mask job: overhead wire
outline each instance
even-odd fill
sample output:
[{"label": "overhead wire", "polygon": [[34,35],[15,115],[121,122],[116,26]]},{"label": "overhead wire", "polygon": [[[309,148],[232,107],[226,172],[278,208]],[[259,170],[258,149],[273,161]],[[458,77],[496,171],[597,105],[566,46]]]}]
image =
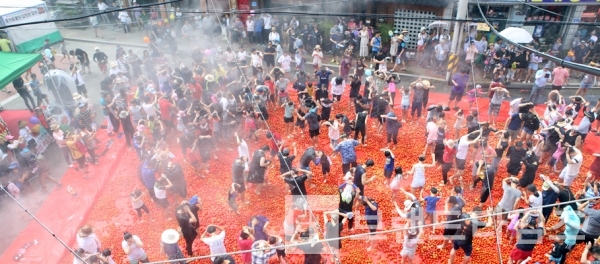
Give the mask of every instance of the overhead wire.
[{"label": "overhead wire", "polygon": [[[383,235],[413,229],[418,229],[443,225],[454,224],[459,224],[465,221],[467,219],[456,219],[458,220],[444,221],[436,223],[418,225],[393,229],[350,235],[333,238],[320,239],[315,241],[305,242],[293,244],[286,244],[277,248],[279,249],[284,248],[293,248],[299,246],[303,246],[310,245],[314,243],[320,243],[338,241],[349,239],[358,239],[366,236]],[[570,207],[570,204],[584,203],[590,201],[599,200],[600,198],[596,197],[586,198],[552,204],[533,207],[502,212],[487,213],[477,216],[478,219],[490,217],[496,217],[513,213],[522,213],[533,210],[537,210],[541,212],[541,209],[545,208],[565,205]],[[149,262],[149,264],[155,264],[168,263],[182,261],[191,261],[210,258],[225,255],[223,254],[212,254],[210,255],[200,256],[177,259],[172,260],[156,261]],[[228,255],[235,255],[260,251],[265,251],[265,249],[253,249],[249,250],[243,250],[225,253]],[[473,220],[473,218],[469,218],[469,220]]]}]

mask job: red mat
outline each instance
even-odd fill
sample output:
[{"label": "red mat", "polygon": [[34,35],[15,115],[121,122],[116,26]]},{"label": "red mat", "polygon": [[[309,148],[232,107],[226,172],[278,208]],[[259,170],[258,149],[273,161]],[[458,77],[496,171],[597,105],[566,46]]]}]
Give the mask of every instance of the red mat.
[{"label": "red mat", "polygon": [[[144,199],[152,213],[144,216],[145,223],[138,222],[127,198],[132,189],[137,187],[144,190],[134,173],[138,163],[134,153],[124,148],[124,140],[118,140],[96,169],[92,179],[85,180],[71,168],[62,180],[66,187],[53,192],[36,215],[47,226],[70,246],[75,247],[74,239],[77,229],[84,224],[90,223],[94,226],[104,248],[112,248],[116,263],[126,263],[120,244],[123,231],[127,230],[141,237],[151,261],[162,260],[166,257],[158,252],[158,244],[162,230],[178,226],[174,219],[163,219],[162,211],[146,195]],[[208,224],[218,224],[227,227],[226,242],[227,252],[238,251],[236,239],[239,227],[247,222],[252,215],[264,214],[273,222],[272,229],[280,232],[283,216],[281,200],[287,188],[279,179],[276,167],[269,172],[270,187],[261,197],[257,197],[251,188],[246,194],[252,205],[240,207],[241,216],[237,216],[228,210],[226,199],[226,191],[229,185],[231,160],[238,154],[235,150],[221,150],[216,152],[220,159],[210,161],[210,173],[206,179],[198,178],[190,164],[182,163],[188,180],[188,195],[199,194],[205,204],[200,216],[201,230]],[[29,249],[21,263],[70,263],[74,257],[67,254],[66,249],[41,228],[36,222],[32,221],[0,259],[0,263],[10,263],[13,256],[22,245],[37,239],[39,244]],[[395,239],[395,234],[386,235],[388,240],[378,243],[376,251],[366,255],[364,241],[358,240],[344,240],[343,263],[399,263],[398,255],[402,242]],[[406,145],[395,149],[397,164],[408,170],[424,146],[424,124],[412,125],[406,124],[400,132],[400,142]],[[397,228],[389,224],[392,218],[397,216],[390,201],[390,190],[383,186],[380,177],[377,182],[367,187],[370,196],[376,198],[380,205],[386,229]],[[376,135],[374,129],[369,128],[369,146],[358,148],[359,162],[363,162],[367,157],[375,159],[377,165],[369,174],[382,175],[382,155],[379,151],[385,139]],[[336,195],[336,185],[330,182],[338,182],[341,174],[339,156],[333,159],[332,172],[327,184],[321,184],[323,179],[319,168],[312,166],[318,186],[308,190],[309,194]],[[490,238],[476,238],[473,263],[496,263],[495,242]],[[424,263],[442,263],[448,257],[448,250],[439,251],[435,247],[435,240],[419,245],[418,254]],[[277,108],[269,121],[272,128],[278,133],[283,133],[282,110]],[[427,169],[427,188],[438,183],[441,176],[439,170]],[[448,94],[430,93],[430,103],[447,103]],[[541,261],[550,244],[546,243],[536,248],[534,260]],[[308,142],[307,135],[295,137],[300,155]],[[589,136],[584,150],[588,151],[594,146],[600,146],[599,137]],[[479,99],[481,120],[487,120],[487,99]],[[194,250],[198,256],[208,254],[208,248],[200,242],[195,242]],[[465,194],[471,207],[480,193],[476,190]],[[79,191],[79,197],[73,199],[66,191],[67,184]],[[325,134],[319,140],[320,148],[330,153]],[[502,192],[498,181],[492,194],[497,203]],[[579,258],[581,247],[577,247],[569,258],[568,264]],[[508,104],[506,101],[497,122],[503,122],[506,118]],[[506,243],[501,246],[505,261],[512,246]],[[249,143],[252,151],[265,142],[265,138],[258,143]],[[180,162],[181,158],[178,146],[171,149]],[[178,202],[181,198],[169,195],[170,204]],[[299,263],[300,256],[292,256],[292,263]],[[506,177],[503,166],[497,178]],[[587,154],[583,172],[591,161]],[[345,108],[346,102],[342,101],[341,112],[349,112]],[[357,225],[360,233],[365,226],[358,221]],[[446,186],[442,191],[444,197],[450,193]],[[103,134],[99,136],[104,143],[108,138]],[[458,253],[456,262],[462,260],[462,253]],[[448,118],[450,127],[454,123],[453,118]],[[574,187],[578,189],[582,183],[576,182]],[[322,216],[317,215],[317,220],[322,221]],[[466,109],[467,102],[460,105]],[[204,260],[197,263],[210,263]],[[409,184],[410,180],[403,183]]]},{"label": "red mat", "polygon": [[22,120],[26,121],[29,125],[31,128],[31,124],[29,124],[29,120],[33,115],[33,113],[28,110],[2,110],[4,111],[0,112],[0,116],[2,119],[6,124],[9,131],[11,135],[15,136],[15,138],[18,138],[19,132],[18,121]]},{"label": "red mat", "polygon": [[[125,145],[124,139],[119,140],[113,137],[115,141],[110,150],[101,158],[99,166],[90,166],[90,179],[84,179],[81,173],[72,168],[68,170],[61,180],[63,188],[53,190],[36,214],[37,218],[62,241],[71,245],[79,227],[83,225],[89,212],[92,208],[105,185],[111,178],[114,173],[118,163],[125,153],[123,146]],[[31,220],[28,226],[24,229],[0,258],[0,263],[13,263],[13,258],[22,246],[36,239],[39,243],[28,248],[24,256],[18,263],[58,263],[68,251],[39,224],[35,220]],[[98,152],[103,151],[109,138],[106,133],[102,132],[96,136],[100,141]],[[67,191],[67,186],[73,187],[78,193],[78,197],[72,197]]]}]

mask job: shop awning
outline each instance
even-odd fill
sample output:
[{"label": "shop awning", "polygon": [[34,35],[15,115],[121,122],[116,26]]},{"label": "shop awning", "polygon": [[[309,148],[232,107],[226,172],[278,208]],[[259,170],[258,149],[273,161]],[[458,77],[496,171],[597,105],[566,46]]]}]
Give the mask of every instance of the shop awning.
[{"label": "shop awning", "polygon": [[3,89],[14,80],[42,59],[42,54],[26,54],[7,52],[0,52],[0,61],[3,63],[0,63],[0,90]]}]

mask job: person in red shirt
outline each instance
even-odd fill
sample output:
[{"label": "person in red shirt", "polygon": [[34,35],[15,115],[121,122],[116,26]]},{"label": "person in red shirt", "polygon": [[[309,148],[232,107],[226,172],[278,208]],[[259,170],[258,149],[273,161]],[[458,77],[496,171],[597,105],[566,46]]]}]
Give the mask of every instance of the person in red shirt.
[{"label": "person in red shirt", "polygon": [[277,154],[279,149],[279,145],[283,144],[282,137],[276,133],[274,132],[269,132],[269,131],[265,129],[261,129],[256,132],[256,136],[258,136],[260,132],[261,133],[265,132],[266,137],[269,141],[270,153],[272,160]]},{"label": "person in red shirt", "polygon": [[285,217],[284,222],[284,232],[285,238],[288,242],[289,241],[293,235],[296,229],[296,225],[300,223],[298,222],[306,216],[304,211],[296,204],[292,205],[292,210],[289,210]]},{"label": "person in red shirt", "polygon": [[[239,238],[238,239],[238,245],[241,251],[245,251],[251,249],[255,239],[253,235],[251,233],[248,226],[244,226],[241,233]],[[246,253],[241,253],[242,262],[245,264],[251,264],[252,262],[252,255],[251,251]]]},{"label": "person in red shirt", "polygon": [[194,78],[190,80],[189,87],[192,93],[192,98],[195,100],[201,101],[202,92],[202,88],[200,84],[200,83],[197,82],[195,78]]},{"label": "person in red shirt", "polygon": [[274,107],[276,104],[275,102],[277,101],[278,103],[279,99],[280,98],[276,98],[277,94],[275,91],[275,84],[269,75],[264,78],[264,85],[268,87],[269,91],[269,100]]},{"label": "person in red shirt", "polygon": [[172,120],[171,113],[171,109],[174,109],[174,104],[170,102],[169,98],[165,95],[158,101],[160,112],[160,118],[163,123],[165,126],[167,131],[174,126]]},{"label": "person in red shirt", "polygon": [[440,186],[444,186],[447,184],[448,180],[448,173],[452,167],[457,151],[455,147],[455,143],[453,139],[448,139],[450,140],[444,140],[444,149],[442,161],[443,161],[442,168],[443,181],[440,184]]}]

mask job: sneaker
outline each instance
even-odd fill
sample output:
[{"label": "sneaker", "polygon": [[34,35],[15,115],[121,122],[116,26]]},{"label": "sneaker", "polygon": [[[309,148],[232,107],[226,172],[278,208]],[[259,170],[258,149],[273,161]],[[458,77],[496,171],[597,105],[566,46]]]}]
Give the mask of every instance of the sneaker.
[{"label": "sneaker", "polygon": [[69,164],[68,166],[69,168],[73,168],[73,164]]}]

